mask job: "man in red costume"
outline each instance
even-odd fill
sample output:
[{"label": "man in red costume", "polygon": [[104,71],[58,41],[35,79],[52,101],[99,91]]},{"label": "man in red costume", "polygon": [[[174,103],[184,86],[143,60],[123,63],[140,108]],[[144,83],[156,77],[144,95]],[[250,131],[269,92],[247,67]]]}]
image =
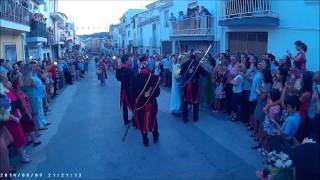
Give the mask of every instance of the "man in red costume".
[{"label": "man in red costume", "polygon": [[120,69],[119,67],[116,71],[116,79],[121,82],[120,97],[120,106],[122,107],[123,113],[124,124],[126,125],[129,123],[128,114],[128,110],[129,108],[132,112],[132,99],[130,94],[131,82],[132,79],[134,75],[132,69],[129,68],[128,64],[129,56],[127,55],[123,55],[121,58],[121,62],[122,64]]},{"label": "man in red costume", "polygon": [[148,131],[153,133],[153,137],[154,143],[158,143],[159,136],[157,118],[158,106],[156,98],[160,95],[160,89],[159,87],[160,77],[151,73],[147,70],[146,55],[139,58],[140,64],[140,70],[139,74],[134,77],[132,81],[132,96],[135,101],[134,112],[136,127],[141,130],[144,145],[147,146],[149,145],[149,141],[147,135]]}]

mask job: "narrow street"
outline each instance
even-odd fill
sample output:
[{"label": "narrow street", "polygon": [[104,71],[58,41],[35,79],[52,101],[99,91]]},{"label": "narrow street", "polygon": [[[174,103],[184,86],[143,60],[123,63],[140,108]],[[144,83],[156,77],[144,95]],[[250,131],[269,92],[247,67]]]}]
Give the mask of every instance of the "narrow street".
[{"label": "narrow street", "polygon": [[30,164],[20,167],[18,172],[41,173],[46,177],[51,173],[81,173],[82,179],[207,179],[255,179],[255,171],[261,167],[261,156],[250,148],[253,142],[244,126],[240,123],[227,122],[224,115],[214,114],[205,109],[200,110],[200,120],[196,123],[191,122],[184,124],[181,119],[172,116],[168,109],[170,98],[170,89],[162,89],[159,99],[159,110],[158,117],[160,137],[158,144],[150,143],[149,147],[143,147],[141,133],[134,128],[130,128],[126,141],[122,143],[122,138],[126,128],[123,123],[122,116],[119,106],[119,90],[120,84],[116,81],[113,73],[109,72],[109,78],[105,87],[101,87],[96,78],[94,64],[92,60],[89,66],[89,73],[82,81],[78,82],[62,91],[52,104],[52,111],[47,118],[52,124],[49,129],[40,138],[43,144],[36,148],[26,149],[33,159]]}]

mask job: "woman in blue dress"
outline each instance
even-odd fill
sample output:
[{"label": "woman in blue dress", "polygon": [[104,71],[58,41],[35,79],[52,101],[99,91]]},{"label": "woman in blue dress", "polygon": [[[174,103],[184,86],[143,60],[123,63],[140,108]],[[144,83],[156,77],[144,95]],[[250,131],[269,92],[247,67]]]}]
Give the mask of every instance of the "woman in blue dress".
[{"label": "woman in blue dress", "polygon": [[171,111],[173,115],[179,115],[181,112],[181,103],[182,99],[181,92],[181,76],[180,72],[181,68],[181,63],[185,57],[186,56],[181,56],[177,59],[173,59],[172,76],[172,86],[171,90],[170,107],[170,111]]}]

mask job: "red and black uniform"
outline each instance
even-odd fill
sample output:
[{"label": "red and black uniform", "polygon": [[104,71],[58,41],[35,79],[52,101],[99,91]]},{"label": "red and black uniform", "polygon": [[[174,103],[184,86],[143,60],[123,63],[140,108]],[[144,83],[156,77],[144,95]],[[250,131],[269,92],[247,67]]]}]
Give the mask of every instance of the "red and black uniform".
[{"label": "red and black uniform", "polygon": [[154,142],[157,143],[159,135],[158,131],[157,116],[158,109],[157,98],[160,94],[159,81],[160,83],[160,77],[152,74],[146,69],[142,69],[139,74],[135,76],[132,80],[132,96],[135,101],[134,112],[136,127],[141,130],[144,145],[148,146],[148,140],[147,135],[148,131],[153,133]]},{"label": "red and black uniform", "polygon": [[200,86],[199,83],[200,75],[208,75],[208,72],[200,65],[200,61],[194,58],[189,60],[182,64],[181,71],[182,76],[183,74],[183,101],[182,105],[183,111],[183,118],[186,123],[188,120],[188,105],[191,104],[193,105],[193,121],[197,121],[198,119],[199,105],[199,95],[200,91],[199,90]]},{"label": "red and black uniform", "polygon": [[128,114],[128,109],[130,109],[130,111],[133,111],[133,102],[130,94],[131,82],[131,81],[134,76],[133,72],[129,67],[128,69],[128,65],[122,65],[122,67],[116,70],[116,79],[121,82],[120,97],[120,107],[122,107],[123,111],[123,117],[125,125],[126,125],[129,123]]}]

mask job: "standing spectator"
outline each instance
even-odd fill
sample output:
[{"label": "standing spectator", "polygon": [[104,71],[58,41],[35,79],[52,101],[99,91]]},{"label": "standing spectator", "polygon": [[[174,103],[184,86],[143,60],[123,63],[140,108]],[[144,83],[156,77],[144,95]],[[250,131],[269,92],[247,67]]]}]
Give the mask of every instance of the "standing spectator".
[{"label": "standing spectator", "polygon": [[63,88],[65,84],[64,69],[64,62],[61,60],[56,61],[57,63],[57,75],[59,79],[59,88]]},{"label": "standing spectator", "polygon": [[157,55],[152,55],[154,56],[150,56],[148,62],[148,68],[151,73],[154,73],[155,67],[155,56]]},{"label": "standing spectator", "polygon": [[15,76],[12,81],[13,91],[13,92],[20,101],[20,107],[19,109],[21,113],[21,117],[20,121],[24,131],[27,134],[31,137],[31,142],[32,142],[34,147],[35,147],[41,144],[41,142],[37,140],[36,129],[35,125],[34,116],[32,116],[32,110],[31,105],[30,105],[28,96],[21,90],[21,88],[23,84],[23,82],[20,76]]},{"label": "standing spectator", "polygon": [[8,100],[9,99],[6,95],[7,90],[6,89],[3,85],[1,81],[0,84],[0,104],[1,102],[0,109],[0,160],[1,158],[0,165],[0,172],[3,173],[10,173],[12,170],[9,160],[9,155],[8,146],[13,142],[13,138],[9,131],[8,130],[5,125],[5,121],[8,121],[10,116],[10,112],[9,107],[10,109],[10,104]]},{"label": "standing spectator", "polygon": [[171,61],[169,57],[169,54],[165,55],[161,62],[163,67],[164,72],[163,75],[164,83],[165,87],[171,87]]},{"label": "standing spectator", "polygon": [[224,57],[223,59],[224,55],[220,55],[220,58],[217,65],[215,67],[213,71],[213,78],[215,85],[215,95],[214,112],[220,111],[222,107],[222,103],[224,103],[226,98],[225,89],[224,89],[227,82],[228,74],[227,63],[225,58]]},{"label": "standing spectator", "polygon": [[303,74],[301,83],[301,91],[299,95],[300,105],[299,111],[301,118],[300,128],[299,129],[296,135],[296,137],[301,143],[305,136],[306,138],[306,133],[305,129],[307,122],[307,116],[311,101],[312,97],[313,83],[313,77],[311,72],[309,71],[308,71]]},{"label": "standing spectator", "polygon": [[240,116],[241,108],[241,104],[243,103],[242,98],[243,100],[243,83],[244,79],[243,75],[245,72],[245,66],[242,64],[238,64],[237,66],[237,70],[238,74],[235,76],[236,77],[229,82],[233,85],[232,89],[233,93],[232,102],[232,111],[230,116],[230,120],[232,121],[236,121],[239,120]]},{"label": "standing spectator", "polygon": [[45,89],[42,82],[39,77],[37,73],[39,73],[41,70],[37,62],[34,61],[30,63],[33,65],[32,76],[33,77],[31,77],[35,84],[34,94],[36,98],[37,108],[37,124],[38,130],[44,130],[48,129],[48,124],[45,119],[44,111],[43,106],[43,98],[45,98]]},{"label": "standing spectator", "polygon": [[316,72],[314,76],[314,82],[313,86],[312,97],[310,105],[308,112],[307,121],[307,134],[306,132],[307,137],[309,137],[313,139],[317,142],[320,142],[320,98],[320,72]]},{"label": "standing spectator", "polygon": [[253,77],[252,80],[250,89],[249,102],[249,110],[250,118],[249,122],[248,127],[249,130],[253,129],[254,125],[254,114],[258,100],[257,88],[261,86],[263,77],[260,67],[259,65],[258,67],[258,61],[257,57],[253,56],[250,57],[251,65],[251,72]]},{"label": "standing spectator", "polygon": [[[260,136],[262,132],[262,122],[264,118],[265,115],[263,109],[267,104],[267,101],[268,95],[272,88],[272,77],[271,72],[268,67],[267,69],[264,61],[264,65],[262,65],[263,81],[260,87],[257,87],[256,92],[259,97],[257,103],[254,114],[254,133],[252,136],[252,137],[256,137],[255,141],[256,140],[258,141]],[[260,147],[258,146],[253,146],[254,149]]]},{"label": "standing spectator", "polygon": [[296,49],[298,52],[296,56],[294,58],[292,55],[290,51],[288,49],[287,52],[287,56],[289,56],[293,61],[293,63],[295,67],[294,72],[296,80],[297,79],[299,79],[306,70],[306,65],[307,61],[306,59],[307,45],[301,41],[299,40],[295,42]]},{"label": "standing spectator", "polygon": [[7,68],[5,66],[6,61],[4,59],[0,59],[0,73],[7,74],[8,72]]},{"label": "standing spectator", "polygon": [[27,139],[23,130],[21,124],[20,120],[22,116],[19,107],[20,107],[19,102],[20,102],[13,92],[12,89],[12,85],[10,81],[5,80],[5,82],[3,81],[5,86],[8,90],[6,94],[10,100],[11,102],[10,120],[5,121],[5,126],[6,126],[13,137],[13,141],[11,145],[16,149],[20,157],[21,162],[23,163],[27,163],[31,162],[31,160],[29,156],[25,153],[24,147],[27,143]]},{"label": "standing spectator", "polygon": [[[227,67],[229,72],[228,75],[228,82],[225,88],[226,96],[226,111],[229,113],[231,113],[232,109],[232,99],[233,93],[232,89],[233,85],[232,86],[231,80],[235,78],[237,76],[238,72],[238,61],[235,55],[231,55],[230,58],[230,62],[228,66]],[[223,54],[222,58],[226,58],[224,54]]]},{"label": "standing spectator", "polygon": [[172,32],[175,32],[177,27],[176,17],[175,17],[173,13],[171,13],[171,15],[169,19],[169,20],[171,24]]},{"label": "standing spectator", "polygon": [[53,86],[54,90],[53,95],[54,96],[58,95],[57,92],[58,79],[57,72],[57,65],[55,64],[50,63],[52,62],[48,62],[50,73],[51,77],[53,81]]},{"label": "standing spectator", "polygon": [[155,61],[155,69],[154,74],[160,76],[161,74],[161,66],[162,66],[159,56],[156,56]]}]

